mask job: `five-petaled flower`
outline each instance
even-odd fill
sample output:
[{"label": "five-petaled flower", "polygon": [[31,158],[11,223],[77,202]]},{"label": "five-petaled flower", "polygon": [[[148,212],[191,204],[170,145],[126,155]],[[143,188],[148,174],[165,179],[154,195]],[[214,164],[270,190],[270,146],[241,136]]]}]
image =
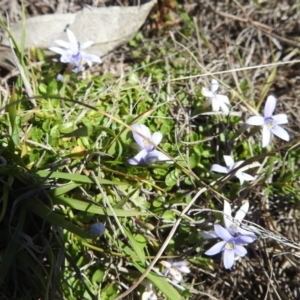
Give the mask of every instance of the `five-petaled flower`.
[{"label": "five-petaled flower", "polygon": [[[220,173],[224,173],[226,174],[239,167],[244,161],[240,161],[236,163],[235,164],[233,157],[231,156],[225,155],[223,156],[226,164],[226,167],[222,166],[218,164],[213,164],[211,168],[211,172],[212,171]],[[254,179],[254,177],[253,176],[243,172],[243,169],[240,169],[236,171],[235,175],[240,181],[241,186],[244,182],[245,181],[250,181]]]},{"label": "five-petaled flower", "polygon": [[231,235],[229,231],[218,224],[215,224],[214,227],[216,235],[224,241],[219,242],[204,253],[210,256],[223,252],[223,264],[226,269],[230,269],[234,263],[235,257],[240,256],[238,257],[243,257],[247,254],[247,250],[242,246],[245,244],[251,243],[254,241],[252,236],[243,235],[239,235],[235,237]]},{"label": "five-petaled flower", "polygon": [[61,54],[60,61],[64,63],[69,63],[72,68],[72,71],[76,73],[80,72],[84,70],[83,65],[86,62],[91,68],[92,62],[101,63],[101,59],[97,55],[91,54],[87,54],[82,50],[91,46],[94,42],[90,41],[84,42],[82,45],[78,42],[73,32],[69,29],[66,30],[70,42],[66,42],[62,40],[56,40],[55,42],[60,46],[67,49],[63,49],[58,47],[50,47],[49,50]]},{"label": "five-petaled flower", "polygon": [[[253,232],[242,229],[240,226],[243,220],[249,209],[249,203],[248,201],[242,205],[235,215],[235,218],[231,217],[231,207],[229,203],[225,200],[224,201],[223,218],[225,227],[230,234],[234,237],[236,237],[240,235],[248,236],[252,238],[254,242],[255,241],[257,237],[256,236]],[[217,238],[218,236],[215,231],[210,231],[208,232],[204,231],[199,234],[203,237],[209,239],[213,238]]]},{"label": "five-petaled flower", "polygon": [[146,288],[143,294],[142,295],[142,300],[156,300],[158,299],[156,295],[155,290],[152,283],[149,283],[146,287]]},{"label": "five-petaled flower", "polygon": [[140,151],[137,155],[127,161],[132,165],[145,164],[149,164],[153,163],[158,160],[163,161],[170,160],[168,156],[161,152],[155,149],[154,145],[158,145],[162,139],[162,134],[159,132],[155,132],[152,136],[148,127],[142,124],[135,124],[131,127],[137,132],[133,132],[133,137],[137,144],[140,149]]},{"label": "five-petaled flower", "polygon": [[262,138],[262,147],[268,146],[271,140],[271,135],[272,133],[278,137],[288,142],[290,138],[287,131],[278,125],[289,123],[286,114],[281,114],[273,115],[276,105],[276,98],[270,94],[267,99],[264,110],[264,116],[252,116],[245,122],[250,125],[261,126],[263,127]]},{"label": "five-petaled flower", "polygon": [[240,227],[241,223],[246,215],[249,209],[249,202],[244,203],[236,213],[234,218],[231,217],[231,207],[229,203],[225,200],[224,201],[224,209],[223,211],[224,215],[223,215],[225,227],[232,236],[235,237],[242,235],[252,237],[253,241],[257,240],[256,239],[256,235],[255,234]]},{"label": "five-petaled flower", "polygon": [[229,112],[229,110],[228,106],[230,105],[229,99],[226,95],[217,94],[217,91],[219,87],[219,84],[217,80],[213,79],[212,78],[211,85],[211,89],[209,90],[208,88],[204,87],[202,89],[202,95],[208,98],[206,102],[207,105],[212,105],[212,110],[214,111],[218,111],[221,107],[221,110],[227,113]]},{"label": "five-petaled flower", "polygon": [[161,263],[165,268],[164,272],[163,273],[164,276],[169,276],[177,283],[181,282],[183,277],[182,274],[183,273],[187,274],[190,273],[190,270],[188,266],[187,267],[188,263],[187,261],[180,261],[176,262],[170,261],[161,261]]}]

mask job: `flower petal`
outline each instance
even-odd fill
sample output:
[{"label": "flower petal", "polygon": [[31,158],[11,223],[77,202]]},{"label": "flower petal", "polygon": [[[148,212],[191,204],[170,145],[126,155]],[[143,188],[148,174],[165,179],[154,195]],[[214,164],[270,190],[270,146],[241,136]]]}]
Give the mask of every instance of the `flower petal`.
[{"label": "flower petal", "polygon": [[68,38],[70,42],[70,43],[74,44],[78,44],[77,41],[77,40],[73,32],[68,28],[67,27],[66,33],[67,31]]},{"label": "flower petal", "polygon": [[234,252],[235,254],[241,257],[244,257],[247,253],[247,251],[243,246],[239,245],[235,245]]},{"label": "flower petal", "polygon": [[223,103],[228,105],[230,104],[228,96],[224,95],[218,94],[214,97],[221,103]]},{"label": "flower petal", "polygon": [[222,111],[226,113],[229,113],[229,106],[228,108],[227,104],[224,103],[219,101],[219,104]]},{"label": "flower petal", "polygon": [[254,116],[250,117],[250,118],[246,120],[246,124],[256,126],[263,126],[265,122],[264,119],[264,117],[260,116]]},{"label": "flower petal", "polygon": [[274,96],[270,95],[271,96],[268,96],[265,106],[264,111],[264,117],[267,118],[271,117],[272,116],[275,109],[277,100],[276,99]]},{"label": "flower petal", "polygon": [[219,111],[220,107],[220,105],[219,101],[218,101],[214,98],[212,98],[212,111]]},{"label": "flower petal", "polygon": [[[172,266],[173,262],[171,261],[164,261],[164,260],[160,262],[166,269],[164,272],[164,276],[165,275],[167,274],[169,270],[168,269],[170,269]],[[167,273],[166,271],[167,270]]]},{"label": "flower petal", "polygon": [[190,270],[188,266],[188,262],[186,261],[177,261],[179,262],[174,262],[172,263],[172,267],[177,268],[177,270],[183,273],[190,273]]},{"label": "flower petal", "polygon": [[240,185],[243,185],[244,181],[245,181],[243,176],[242,172],[238,172],[234,175],[239,179],[240,183]]},{"label": "flower petal", "polygon": [[231,227],[227,228],[227,229],[230,233],[232,236],[236,236],[237,237],[243,235],[249,235],[249,236],[253,235],[253,233],[245,230],[238,226],[238,222],[233,222],[235,223],[232,223]]},{"label": "flower petal", "polygon": [[272,117],[272,118],[275,122],[277,125],[286,124],[288,123],[288,118],[286,114],[278,114],[273,116]]},{"label": "flower petal", "polygon": [[151,151],[147,153],[146,157],[145,157],[143,162],[146,164],[151,164],[155,163],[158,159],[158,155],[154,153],[152,152],[154,151]]},{"label": "flower petal", "polygon": [[227,168],[222,166],[218,164],[213,164],[210,170],[211,171],[217,172],[219,173],[223,173],[227,174],[228,173],[228,169]]},{"label": "flower petal", "polygon": [[[148,127],[142,124],[133,124],[132,127],[134,130],[141,134],[146,138],[151,139],[151,135],[150,131]],[[146,140],[138,134],[134,132],[133,133],[133,137],[136,142],[141,149],[143,149],[147,148],[148,144]]]},{"label": "flower petal", "polygon": [[60,60],[61,62],[66,63],[72,63],[70,64],[75,65],[73,62],[72,57],[66,52],[65,54],[61,55]]},{"label": "flower petal", "polygon": [[246,215],[249,209],[249,203],[247,200],[247,202],[243,204],[237,212],[234,219],[238,222],[242,222],[242,221]]},{"label": "flower petal", "polygon": [[169,270],[169,276],[172,277],[175,282],[178,283],[182,281],[182,275],[177,269],[171,268]]},{"label": "flower petal", "polygon": [[[238,233],[243,236],[247,236],[248,240],[247,240],[248,242],[246,243],[251,243],[255,241],[257,238],[257,236],[251,231],[246,230],[240,227],[236,227],[235,229],[234,227],[234,232],[237,233]],[[251,238],[251,242],[250,240]]]},{"label": "flower petal", "polygon": [[70,47],[70,43],[67,42],[62,40],[55,40],[55,43],[62,47],[69,49]]},{"label": "flower petal", "polygon": [[225,241],[228,241],[232,239],[233,238],[227,229],[223,228],[221,225],[217,224],[215,224],[214,227],[216,233],[219,237]]},{"label": "flower petal", "polygon": [[205,87],[202,87],[202,94],[203,96],[211,98],[214,97],[214,93],[212,91]]},{"label": "flower petal", "polygon": [[182,267],[177,267],[178,270],[182,273],[186,273],[186,274],[190,273],[190,269],[186,266],[180,266]]},{"label": "flower petal", "polygon": [[168,156],[161,152],[157,150],[152,150],[154,151],[149,152],[147,156],[147,158],[156,157],[156,160],[163,161],[170,161],[170,163],[173,163]]},{"label": "flower petal", "polygon": [[234,257],[235,251],[232,249],[225,249],[223,255],[223,261],[225,269],[229,269],[233,266],[234,262]]},{"label": "flower petal", "polygon": [[79,65],[76,66],[75,64],[75,66],[72,70],[72,72],[77,73],[84,71],[84,70],[83,66]]},{"label": "flower petal", "polygon": [[227,229],[231,226],[232,222],[228,217],[228,216],[231,217],[231,207],[229,203],[225,200],[224,201],[224,206],[223,211],[224,215],[223,216],[225,227]]},{"label": "flower petal", "polygon": [[265,125],[263,126],[262,139],[262,147],[265,147],[269,145],[271,140],[271,132],[267,125]]},{"label": "flower petal", "polygon": [[236,245],[242,244],[246,244],[251,243],[256,240],[256,236],[253,234],[249,235],[241,235],[235,238],[234,241]]},{"label": "flower petal", "polygon": [[251,181],[255,179],[252,175],[245,173],[241,171],[238,171],[235,175],[240,181],[241,186],[244,182],[245,181]]},{"label": "flower petal", "polygon": [[158,299],[155,293],[153,292],[155,291],[149,290],[151,291],[146,290],[142,295],[142,296],[141,300],[156,300]]},{"label": "flower petal", "polygon": [[184,261],[175,261],[171,263],[172,268],[173,267],[176,267],[178,269],[181,267],[186,266],[188,265],[187,261],[183,260]]},{"label": "flower petal", "polygon": [[76,44],[69,43],[69,48],[73,55],[78,55],[76,54],[84,55],[84,52],[80,51],[80,45]]},{"label": "flower petal", "polygon": [[146,157],[148,153],[147,150],[143,149],[137,154],[137,155],[132,158],[128,160],[128,163],[132,165],[137,165],[143,163],[145,158]]},{"label": "flower petal", "polygon": [[85,56],[84,58],[86,59],[83,60],[83,64],[85,61],[87,63],[89,67],[92,67],[92,61],[88,59],[87,60]]},{"label": "flower petal", "polygon": [[240,165],[244,163],[244,159],[243,161],[239,161],[235,163],[234,164],[234,169],[238,168]]},{"label": "flower petal", "polygon": [[80,49],[85,49],[89,47],[95,43],[92,41],[87,41],[85,42],[80,45]]},{"label": "flower petal", "polygon": [[62,48],[56,47],[55,47],[49,47],[48,49],[59,54],[63,55],[68,51],[63,49]]},{"label": "flower petal", "polygon": [[214,94],[218,89],[219,87],[219,83],[216,79],[212,79],[211,82],[211,90]]},{"label": "flower petal", "polygon": [[255,179],[255,177],[249,174],[242,172],[243,178],[245,181],[251,181]]},{"label": "flower petal", "polygon": [[[152,290],[152,293],[149,298],[148,300],[158,300],[157,296]],[[143,300],[143,299],[142,298],[142,300]]]},{"label": "flower petal", "polygon": [[223,241],[217,243],[204,253],[205,254],[210,256],[220,253],[220,252],[224,250],[223,249],[226,243],[227,242]]},{"label": "flower petal", "polygon": [[210,239],[213,238],[218,238],[218,235],[214,232],[216,231],[208,231],[210,232],[202,231],[204,232],[200,232],[200,236],[204,238]]},{"label": "flower petal", "polygon": [[[151,164],[157,161],[157,160],[162,161],[168,161],[169,164],[170,158],[163,153],[157,150],[154,150],[149,152],[148,153],[144,159],[144,162],[147,164]],[[172,161],[171,162],[172,164]]]},{"label": "flower petal", "polygon": [[161,141],[163,136],[162,135],[160,132],[156,132],[152,135],[151,140],[155,145],[158,145]]},{"label": "flower petal", "polygon": [[63,75],[62,74],[58,74],[56,78],[57,81],[59,81],[63,82]]},{"label": "flower petal", "polygon": [[282,139],[286,141],[289,141],[290,139],[289,133],[284,129],[281,127],[277,125],[275,125],[271,130],[273,134]]},{"label": "flower petal", "polygon": [[[235,230],[236,233],[240,233],[243,236],[247,236],[247,240],[248,242],[245,243],[247,243],[251,243],[255,241],[257,239],[256,235],[252,232],[241,228],[242,227],[237,227]],[[241,240],[241,243],[244,243],[246,242],[243,242]]]},{"label": "flower petal", "polygon": [[85,54],[83,57],[84,61],[85,59],[86,61],[91,68],[92,62],[98,63],[102,63],[102,61],[100,57],[96,55],[92,54]]},{"label": "flower petal", "polygon": [[232,169],[234,165],[234,160],[232,156],[228,155],[224,155],[223,157],[226,165],[228,168]]}]

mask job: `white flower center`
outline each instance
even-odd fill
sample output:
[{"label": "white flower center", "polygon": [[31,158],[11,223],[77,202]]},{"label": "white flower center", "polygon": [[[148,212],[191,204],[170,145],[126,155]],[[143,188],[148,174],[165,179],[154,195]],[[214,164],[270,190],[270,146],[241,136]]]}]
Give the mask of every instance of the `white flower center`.
[{"label": "white flower center", "polygon": [[275,121],[271,118],[267,118],[265,121],[265,125],[270,129],[271,129],[276,125]]},{"label": "white flower center", "polygon": [[231,250],[234,249],[235,244],[233,243],[235,242],[230,241],[225,244],[225,249]]},{"label": "white flower center", "polygon": [[237,230],[239,226],[238,225],[233,223],[233,224],[230,225],[230,228],[234,230]]},{"label": "white flower center", "polygon": [[152,144],[147,140],[143,140],[144,148],[149,152],[151,152],[154,148]]}]

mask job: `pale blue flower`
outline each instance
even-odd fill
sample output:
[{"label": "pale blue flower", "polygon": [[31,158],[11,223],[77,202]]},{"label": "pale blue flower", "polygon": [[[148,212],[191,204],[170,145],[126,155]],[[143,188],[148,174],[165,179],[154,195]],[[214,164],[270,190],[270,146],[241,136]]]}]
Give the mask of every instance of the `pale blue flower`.
[{"label": "pale blue flower", "polygon": [[230,105],[229,99],[226,95],[217,94],[217,91],[219,87],[219,84],[217,80],[213,79],[212,78],[211,85],[211,89],[209,89],[205,87],[202,88],[202,95],[208,98],[206,102],[207,105],[211,104],[212,106],[212,110],[215,111],[219,111],[221,107],[221,110],[227,113],[229,112],[229,110],[228,106]]},{"label": "pale blue flower", "polygon": [[[230,204],[225,200],[224,201],[224,206],[223,213],[224,224],[227,231],[234,237],[236,237],[240,235],[249,236],[254,241],[255,241],[257,237],[256,236],[253,232],[249,231],[246,230],[240,227],[243,220],[247,213],[249,209],[249,203],[248,201],[242,205],[240,209],[236,213],[234,218],[230,215],[232,215],[231,208]],[[209,231],[207,232],[205,231],[200,233],[201,236],[208,239],[217,238],[218,236],[215,231]]]},{"label": "pale blue flower", "polygon": [[217,224],[215,224],[214,227],[216,235],[224,241],[219,242],[204,253],[210,256],[223,252],[223,264],[226,269],[230,269],[234,263],[235,257],[240,256],[238,257],[243,257],[247,254],[247,250],[242,245],[254,242],[253,237],[249,236],[239,235],[237,237],[233,237],[228,230]]},{"label": "pale blue flower", "polygon": [[176,261],[178,262],[172,261],[161,261],[161,263],[165,268],[164,272],[163,273],[164,276],[170,276],[173,280],[173,281],[177,283],[181,282],[183,278],[182,273],[186,274],[190,273],[190,270],[188,266],[188,262],[186,261]]},{"label": "pale blue flower", "polygon": [[271,133],[282,139],[289,142],[290,138],[289,133],[279,125],[286,124],[288,123],[288,119],[286,114],[281,114],[273,115],[276,105],[276,98],[270,94],[267,99],[264,110],[264,116],[253,116],[249,118],[246,122],[246,124],[257,126],[262,126],[263,130],[262,135],[262,147],[265,147],[269,145],[271,141]]},{"label": "pale blue flower", "polygon": [[97,55],[91,54],[86,54],[83,50],[91,46],[95,42],[89,41],[85,42],[82,44],[79,43],[71,30],[67,29],[66,31],[70,42],[66,42],[62,40],[56,40],[55,42],[60,46],[67,49],[58,48],[60,47],[51,47],[48,49],[61,55],[60,61],[64,63],[68,63],[73,67],[72,71],[76,73],[80,72],[84,70],[83,65],[86,62],[91,68],[92,62],[101,63],[101,59]]},{"label": "pale blue flower", "polygon": [[[165,154],[157,150],[156,150],[154,146],[159,144],[162,139],[162,134],[159,132],[155,132],[152,136],[148,127],[142,124],[135,124],[131,127],[137,132],[133,132],[133,137],[139,147],[140,151],[137,155],[127,161],[132,165],[145,164],[149,164],[153,163],[158,160],[163,161],[171,160]],[[148,141],[151,141],[154,145],[153,145]],[[137,134],[140,133],[141,135]]]},{"label": "pale blue flower", "polygon": [[142,293],[142,298],[140,299],[145,300],[156,300],[158,299],[156,294],[155,291],[155,290],[152,283],[149,283],[146,287],[146,288],[143,294]]},{"label": "pale blue flower", "polygon": [[[218,164],[213,164],[211,168],[211,172],[212,171],[220,173],[225,173],[225,174],[229,173],[233,170],[239,167],[244,161],[240,161],[236,163],[235,163],[233,158],[232,156],[224,155],[224,159],[226,166],[227,167],[222,166]],[[254,177],[253,176],[243,172],[243,169],[239,169],[235,174],[235,175],[240,181],[241,186],[244,182],[245,181],[249,181],[254,180]]]},{"label": "pale blue flower", "polygon": [[223,209],[224,214],[223,216],[225,227],[228,231],[233,237],[236,237],[240,235],[247,236],[251,237],[254,242],[256,240],[256,236],[254,233],[241,228],[240,226],[249,209],[249,202],[244,203],[236,213],[234,218],[231,217],[231,207],[229,203],[225,200],[224,201],[224,211]]}]

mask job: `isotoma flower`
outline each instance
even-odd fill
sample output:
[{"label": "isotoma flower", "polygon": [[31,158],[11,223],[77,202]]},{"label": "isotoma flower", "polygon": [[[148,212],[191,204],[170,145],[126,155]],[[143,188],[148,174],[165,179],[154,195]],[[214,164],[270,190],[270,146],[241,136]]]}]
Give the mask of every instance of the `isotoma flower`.
[{"label": "isotoma flower", "polygon": [[256,235],[253,233],[249,231],[245,230],[240,227],[241,223],[246,215],[249,209],[249,202],[244,203],[236,213],[234,218],[231,217],[231,207],[229,203],[225,200],[224,201],[224,210],[223,208],[224,215],[223,215],[225,227],[232,236],[235,237],[242,235],[252,237],[253,241],[257,240],[256,239]]},{"label": "isotoma flower", "polygon": [[56,40],[55,42],[60,46],[67,49],[63,49],[59,47],[51,47],[48,49],[61,55],[60,61],[64,63],[69,63],[73,69],[71,70],[76,73],[83,71],[83,65],[86,61],[90,68],[92,66],[92,62],[101,63],[101,59],[97,55],[91,54],[87,54],[82,50],[91,46],[94,42],[90,41],[84,42],[82,45],[78,42],[73,32],[69,29],[66,30],[68,36],[69,42],[66,42],[62,40]]},{"label": "isotoma flower", "polygon": [[[159,132],[155,132],[152,136],[148,127],[142,124],[135,124],[131,127],[137,132],[133,132],[133,137],[137,144],[140,149],[140,151],[137,155],[132,158],[128,160],[128,163],[132,165],[145,164],[149,164],[153,163],[158,160],[165,161],[170,159],[166,155],[159,151],[155,149],[154,145],[158,146],[158,145],[162,139],[162,134]],[[138,135],[139,132],[142,136]],[[155,145],[148,142],[150,141]]]},{"label": "isotoma flower", "polygon": [[154,289],[152,283],[149,283],[146,287],[146,288],[143,294],[142,295],[142,300],[156,300],[158,299]]},{"label": "isotoma flower", "polygon": [[[240,235],[245,235],[250,237],[255,241],[257,237],[254,233],[243,229],[240,226],[249,209],[249,203],[248,201],[240,207],[240,208],[236,213],[234,218],[231,217],[232,212],[231,211],[231,207],[229,203],[225,200],[224,201],[224,206],[223,213],[224,224],[227,231],[234,237],[236,237]],[[200,233],[201,236],[208,239],[213,238],[217,238],[218,236],[215,231],[211,231],[207,232],[205,231]]]},{"label": "isotoma flower", "polygon": [[223,264],[226,269],[230,269],[234,263],[235,257],[243,257],[247,254],[247,250],[244,248],[243,244],[253,243],[253,237],[241,235],[236,236],[238,237],[233,237],[228,230],[217,224],[215,224],[214,227],[216,235],[224,241],[219,242],[204,253],[210,256],[223,252]]},{"label": "isotoma flower", "polygon": [[[235,163],[233,158],[232,156],[224,155],[224,162],[225,160],[226,167],[222,166],[218,164],[213,164],[211,168],[211,172],[212,171],[220,173],[224,173],[226,174],[239,167],[244,161],[240,161],[236,163]],[[249,181],[254,180],[254,177],[253,176],[243,172],[243,169],[239,169],[235,174],[235,175],[240,181],[241,186],[244,182],[245,181]]]},{"label": "isotoma flower", "polygon": [[170,261],[161,261],[161,263],[165,268],[164,272],[163,273],[164,276],[169,276],[177,283],[181,282],[183,277],[182,274],[183,273],[187,274],[190,273],[190,270],[188,266],[187,267],[188,263],[187,261],[180,261],[176,262]]},{"label": "isotoma flower", "polygon": [[289,133],[279,125],[288,123],[287,114],[281,114],[273,115],[276,105],[276,98],[270,94],[267,99],[264,109],[264,116],[253,116],[249,118],[246,122],[246,124],[257,126],[263,126],[262,139],[262,147],[268,146],[271,140],[271,135],[272,133],[278,137],[288,142],[290,139]]},{"label": "isotoma flower", "polygon": [[219,87],[219,84],[217,80],[213,79],[212,78],[211,85],[211,89],[209,90],[208,88],[204,87],[202,89],[202,95],[208,98],[208,100],[206,102],[207,105],[211,104],[212,106],[212,110],[215,111],[219,111],[220,107],[221,109],[221,110],[227,113],[229,112],[229,108],[228,107],[230,104],[229,99],[227,96],[219,94],[217,94],[217,91]]}]

